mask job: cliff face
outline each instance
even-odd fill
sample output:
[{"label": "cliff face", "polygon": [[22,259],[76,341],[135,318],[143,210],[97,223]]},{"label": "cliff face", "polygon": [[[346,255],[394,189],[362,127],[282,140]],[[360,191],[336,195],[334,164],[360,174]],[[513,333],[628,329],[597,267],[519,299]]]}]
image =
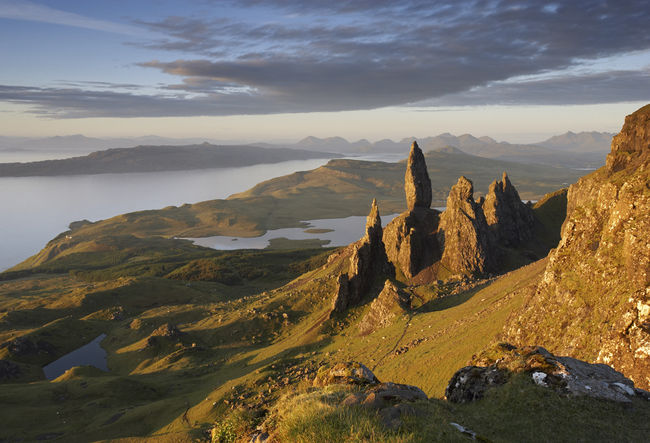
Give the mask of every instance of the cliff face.
[{"label": "cliff face", "polygon": [[558,247],[549,254],[549,262],[536,292],[511,320],[506,332],[507,338],[522,344],[535,343],[548,347],[554,352],[611,365],[635,381],[638,387],[650,388],[650,105],[628,116],[620,133],[614,138],[606,166],[580,180],[569,188],[567,214],[562,230],[562,237]]},{"label": "cliff face", "polygon": [[443,251],[441,261],[441,267],[451,274],[473,275],[486,273],[493,268],[490,252],[489,235],[488,226],[481,205],[474,200],[472,182],[462,175],[451,190],[447,202],[447,207],[441,216],[438,234],[438,238]]}]

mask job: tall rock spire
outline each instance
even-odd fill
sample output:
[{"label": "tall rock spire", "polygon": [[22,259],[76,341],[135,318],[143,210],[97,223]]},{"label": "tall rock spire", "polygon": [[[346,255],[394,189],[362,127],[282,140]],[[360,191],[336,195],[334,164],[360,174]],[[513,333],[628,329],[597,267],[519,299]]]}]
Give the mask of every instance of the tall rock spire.
[{"label": "tall rock spire", "polygon": [[408,210],[410,211],[417,207],[429,208],[432,201],[432,195],[431,182],[428,173],[424,155],[415,140],[412,144],[408,160],[405,178],[405,191]]},{"label": "tall rock spire", "polygon": [[383,230],[376,200],[373,200],[370,212],[367,218],[365,233],[364,237],[354,244],[350,258],[350,265],[348,273],[339,276],[337,288],[333,303],[333,311],[341,312],[350,307],[359,304],[365,296],[369,294],[376,283],[395,276],[394,267],[388,260],[383,239]]}]

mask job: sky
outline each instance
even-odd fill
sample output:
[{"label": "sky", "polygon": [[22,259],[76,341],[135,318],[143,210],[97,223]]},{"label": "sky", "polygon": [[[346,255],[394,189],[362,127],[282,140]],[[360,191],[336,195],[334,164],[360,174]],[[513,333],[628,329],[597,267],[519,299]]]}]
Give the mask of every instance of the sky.
[{"label": "sky", "polygon": [[171,137],[201,137],[234,141],[289,141],[311,135],[373,140],[434,135],[444,132],[484,135],[515,142],[533,141],[570,130],[619,131],[624,117],[650,101],[650,0],[501,1],[497,0],[238,0],[92,0],[0,0],[0,136],[43,136],[77,134],[102,137],[157,135]]}]

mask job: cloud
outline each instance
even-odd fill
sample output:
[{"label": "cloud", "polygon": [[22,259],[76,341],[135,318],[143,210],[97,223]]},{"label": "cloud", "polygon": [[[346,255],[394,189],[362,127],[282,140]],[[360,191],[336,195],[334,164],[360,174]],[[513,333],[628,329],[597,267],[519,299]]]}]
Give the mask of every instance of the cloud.
[{"label": "cloud", "polygon": [[650,103],[650,70],[640,71],[620,71],[619,70],[579,75],[570,75],[562,77],[554,77],[524,81],[514,81],[497,82],[460,93],[448,95],[412,104],[418,107],[461,106],[502,105],[559,105],[592,104],[645,101]]},{"label": "cloud", "polygon": [[42,22],[61,25],[83,28],[106,32],[135,36],[143,34],[142,30],[134,26],[116,23],[108,21],[95,19],[87,17],[77,14],[56,9],[25,0],[0,0],[0,18]]},{"label": "cloud", "polygon": [[[502,0],[428,1],[361,0],[351,1],[243,0],[232,3],[233,7],[245,8],[230,16],[170,17],[157,21],[139,21],[134,24],[163,37],[130,43],[171,54],[171,59],[144,61],[138,65],[177,77],[179,81],[160,87],[158,96],[118,90],[91,88],[31,88],[20,90],[6,85],[0,92],[0,100],[30,104],[36,111],[52,117],[158,115],[221,115],[356,110],[421,103],[448,105],[515,103],[601,103],[627,100],[640,85],[647,85],[647,72],[609,68],[608,73],[576,73],[571,70],[582,62],[650,48],[650,35],[647,31],[650,12],[636,1],[578,0],[545,4],[532,0],[514,2]],[[515,83],[512,79],[550,72],[564,72],[559,78]],[[558,95],[553,97],[548,93],[552,86]]]}]

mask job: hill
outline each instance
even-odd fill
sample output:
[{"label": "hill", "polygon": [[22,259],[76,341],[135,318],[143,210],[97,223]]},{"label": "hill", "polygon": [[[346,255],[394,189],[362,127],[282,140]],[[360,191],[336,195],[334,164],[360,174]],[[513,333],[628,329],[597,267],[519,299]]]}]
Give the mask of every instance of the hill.
[{"label": "hill", "polygon": [[596,131],[575,133],[570,131],[564,134],[555,136],[541,142],[536,143],[536,145],[552,149],[567,151],[589,153],[608,153],[614,134]]},{"label": "hill", "polygon": [[337,154],[291,149],[267,149],[244,145],[220,146],[204,143],[199,145],[175,146],[140,146],[132,148],[117,148],[94,152],[89,155],[58,160],[49,160],[25,163],[10,163],[0,164],[0,176],[44,176],[147,172],[187,170],[246,166],[251,165],[314,158],[335,158]]}]

